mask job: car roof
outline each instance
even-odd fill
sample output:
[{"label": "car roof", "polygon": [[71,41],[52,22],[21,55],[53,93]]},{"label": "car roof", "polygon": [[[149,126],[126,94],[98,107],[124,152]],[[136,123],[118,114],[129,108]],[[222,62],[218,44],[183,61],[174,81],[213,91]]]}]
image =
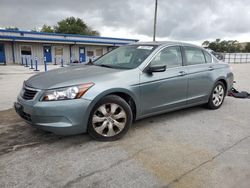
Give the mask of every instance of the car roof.
[{"label": "car roof", "polygon": [[200,48],[202,47],[192,44],[183,42],[173,41],[150,41],[148,42],[138,42],[130,44],[131,45],[136,45],[134,44],[139,45],[155,45],[160,46],[175,45],[183,45],[196,47]]}]

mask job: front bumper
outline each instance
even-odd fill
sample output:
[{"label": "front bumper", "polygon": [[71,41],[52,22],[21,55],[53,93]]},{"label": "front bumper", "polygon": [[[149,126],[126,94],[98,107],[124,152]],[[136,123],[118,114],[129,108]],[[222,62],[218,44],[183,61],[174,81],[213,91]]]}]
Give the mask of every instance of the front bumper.
[{"label": "front bumper", "polygon": [[81,99],[69,100],[41,102],[42,101],[29,101],[23,99],[19,96],[17,100],[14,104],[15,109],[18,114],[28,123],[38,128],[61,135],[71,135],[76,134],[83,133],[87,131],[88,118],[90,113],[91,107],[91,100]]}]

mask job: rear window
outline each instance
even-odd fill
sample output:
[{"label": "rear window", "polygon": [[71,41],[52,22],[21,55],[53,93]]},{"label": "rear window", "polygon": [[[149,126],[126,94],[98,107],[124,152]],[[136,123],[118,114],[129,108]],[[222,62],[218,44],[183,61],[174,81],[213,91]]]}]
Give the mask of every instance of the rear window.
[{"label": "rear window", "polygon": [[206,61],[203,53],[201,49],[193,47],[189,47],[187,46],[185,47],[184,48],[185,54],[187,62],[187,65],[191,65],[202,64],[206,63]]}]

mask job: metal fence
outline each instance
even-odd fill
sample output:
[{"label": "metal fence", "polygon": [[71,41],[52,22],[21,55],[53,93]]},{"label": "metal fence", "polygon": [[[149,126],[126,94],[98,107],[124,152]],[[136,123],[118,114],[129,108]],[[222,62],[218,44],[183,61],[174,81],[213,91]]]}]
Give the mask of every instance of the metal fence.
[{"label": "metal fence", "polygon": [[229,63],[250,63],[250,53],[222,53],[223,55],[223,61]]}]

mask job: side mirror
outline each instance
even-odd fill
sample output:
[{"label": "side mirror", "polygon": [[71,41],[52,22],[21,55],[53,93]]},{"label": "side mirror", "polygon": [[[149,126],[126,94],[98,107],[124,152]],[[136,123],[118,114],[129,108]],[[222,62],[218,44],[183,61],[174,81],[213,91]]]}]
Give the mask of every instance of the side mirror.
[{"label": "side mirror", "polygon": [[166,69],[166,65],[149,65],[146,70],[146,72],[150,73],[157,72],[164,72]]}]

